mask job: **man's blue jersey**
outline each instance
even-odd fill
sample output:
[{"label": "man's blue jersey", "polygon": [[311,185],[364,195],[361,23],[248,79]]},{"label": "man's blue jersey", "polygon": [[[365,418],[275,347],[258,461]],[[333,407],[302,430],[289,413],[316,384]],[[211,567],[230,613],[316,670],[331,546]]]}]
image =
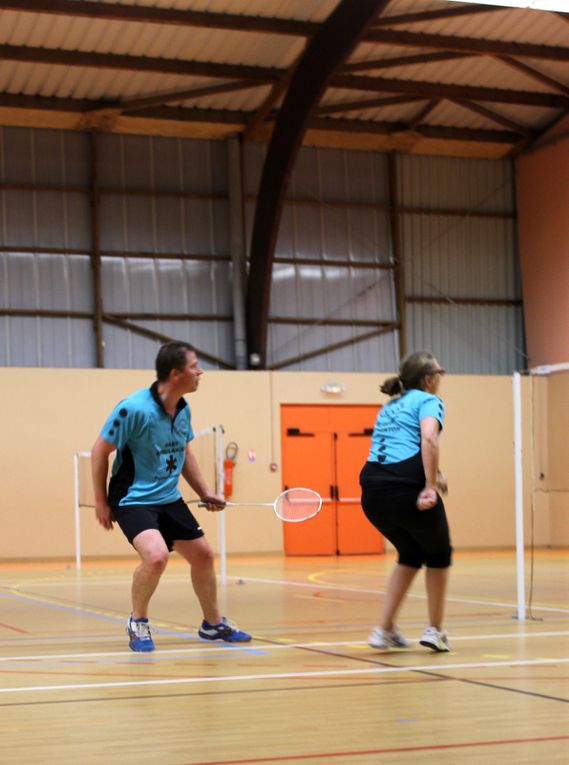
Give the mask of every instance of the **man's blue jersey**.
[{"label": "man's blue jersey", "polygon": [[184,462],[187,443],[194,438],[191,422],[191,410],[184,398],[179,399],[173,420],[165,410],[157,390],[158,386],[156,381],[151,387],[137,391],[120,402],[111,413],[101,431],[101,437],[117,446],[109,489],[109,504],[123,506],[137,504],[161,505],[175,501],[181,497],[178,487],[179,478]]},{"label": "man's blue jersey", "polygon": [[401,462],[414,456],[420,451],[421,443],[421,436],[420,425],[422,419],[429,416],[438,420],[442,429],[444,422],[444,405],[441,399],[420,389],[412,389],[399,397],[391,400],[381,408],[377,417],[372,438],[371,448],[368,461],[387,465]]}]

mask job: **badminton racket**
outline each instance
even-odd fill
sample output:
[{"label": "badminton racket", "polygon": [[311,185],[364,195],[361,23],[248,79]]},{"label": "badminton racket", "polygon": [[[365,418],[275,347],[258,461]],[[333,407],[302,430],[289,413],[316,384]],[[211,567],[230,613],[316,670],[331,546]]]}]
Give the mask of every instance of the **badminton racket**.
[{"label": "badminton racket", "polygon": [[[322,505],[322,497],[316,491],[306,488],[297,487],[287,489],[277,496],[273,502],[227,502],[223,504],[228,507],[246,506],[251,507],[272,507],[276,517],[285,522],[302,522],[314,517],[320,512]],[[208,504],[200,500],[190,500],[185,503],[197,503],[200,508]]]}]

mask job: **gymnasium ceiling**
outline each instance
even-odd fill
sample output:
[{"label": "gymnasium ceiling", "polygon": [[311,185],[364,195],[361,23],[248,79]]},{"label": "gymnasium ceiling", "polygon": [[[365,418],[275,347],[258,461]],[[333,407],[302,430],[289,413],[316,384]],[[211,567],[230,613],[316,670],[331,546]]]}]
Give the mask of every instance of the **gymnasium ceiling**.
[{"label": "gymnasium ceiling", "polygon": [[[216,139],[242,134],[247,139],[268,140],[298,62],[336,6],[339,0],[111,0],[47,0],[0,2],[0,125],[11,125]],[[304,145],[401,151],[405,153],[504,158],[525,150],[544,132],[569,112],[569,12],[523,10],[432,0],[386,0],[378,3],[378,12],[343,60],[333,67],[316,105],[310,107]]]}]

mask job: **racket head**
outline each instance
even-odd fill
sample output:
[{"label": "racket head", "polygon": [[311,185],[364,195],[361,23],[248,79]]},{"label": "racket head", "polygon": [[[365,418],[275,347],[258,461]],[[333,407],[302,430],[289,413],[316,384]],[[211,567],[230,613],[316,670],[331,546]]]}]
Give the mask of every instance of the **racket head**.
[{"label": "racket head", "polygon": [[283,521],[288,522],[302,522],[314,517],[320,512],[322,505],[322,498],[319,493],[311,489],[302,487],[295,487],[283,491],[276,499],[274,503],[274,511],[277,517]]}]

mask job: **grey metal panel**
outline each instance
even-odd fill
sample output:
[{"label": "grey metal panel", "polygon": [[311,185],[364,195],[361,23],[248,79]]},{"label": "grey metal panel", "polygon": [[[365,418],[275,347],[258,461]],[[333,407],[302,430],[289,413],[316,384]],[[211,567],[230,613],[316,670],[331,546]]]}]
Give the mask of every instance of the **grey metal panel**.
[{"label": "grey metal panel", "polygon": [[[320,258],[322,262],[338,260],[367,261],[371,263],[389,263],[391,259],[391,237],[388,213],[380,209],[361,208],[346,206],[329,205],[325,202],[318,202],[313,205],[297,205],[285,203],[282,214],[275,252],[275,256],[289,258],[293,260],[297,258]],[[250,240],[255,207],[255,203],[251,201],[246,204],[246,229],[248,241]]]},{"label": "grey metal panel", "polygon": [[[373,329],[368,326],[325,326],[330,319],[381,321],[395,320],[395,304],[392,272],[381,269],[334,267],[334,261],[367,261],[371,263],[389,263],[392,257],[389,225],[387,163],[386,156],[371,152],[354,152],[303,147],[299,153],[287,192],[287,199],[305,199],[304,205],[285,201],[275,253],[277,257],[290,259],[292,265],[274,264],[270,309],[271,316],[310,317],[323,321],[319,326],[270,324],[269,333],[269,364],[277,364],[294,356],[312,352],[324,346],[358,337]],[[390,331],[387,337],[373,338],[293,364],[290,369],[371,369],[375,371],[394,368],[396,340],[395,333]],[[246,152],[246,188],[249,195],[256,190],[264,154],[263,149],[252,145]],[[254,202],[249,201],[246,210],[249,241],[254,214]],[[321,265],[296,265],[295,260],[308,259],[321,261]]]},{"label": "grey metal panel", "polygon": [[2,218],[1,234],[2,244],[16,247],[87,248],[90,240],[89,221],[89,199],[86,192],[63,190],[67,186],[86,186],[89,173],[87,158],[88,141],[84,135],[65,131],[0,128],[0,182],[7,184],[33,184],[39,186],[63,187],[62,191],[52,190],[4,190],[0,192],[0,206]]},{"label": "grey metal panel", "polygon": [[[289,195],[308,199],[308,205],[285,204],[276,255],[290,259],[290,265],[275,265],[271,306],[271,315],[362,321],[394,320],[395,316],[393,273],[383,269],[335,267],[335,260],[385,263],[391,260],[386,159],[382,154],[304,148],[293,174]],[[133,195],[101,194],[101,248],[108,250],[228,255],[228,228],[226,150],[225,143],[106,135],[98,137],[99,181],[102,186],[146,192]],[[402,215],[402,242],[406,267],[406,291],[413,296],[521,299],[514,219],[407,214]],[[232,314],[230,262],[103,258],[103,303],[105,311],[184,312],[226,316]],[[409,342],[436,346],[449,369],[498,372],[511,363],[507,354],[499,354],[497,336],[509,347],[523,347],[521,309],[515,307],[408,305]],[[399,157],[401,206],[509,212],[514,209],[510,163],[438,158]],[[81,192],[8,190],[0,192],[2,244],[17,247],[90,248],[89,195]],[[92,275],[88,257],[2,254],[2,302],[9,308],[92,309]],[[77,133],[0,129],[0,179],[6,183],[87,184],[90,176],[88,138]],[[75,365],[93,362],[93,335],[90,321],[4,318],[0,327],[5,363]],[[383,371],[396,368],[396,331],[303,361],[290,368]],[[295,324],[270,326],[271,363],[366,333],[370,328]],[[232,322],[181,322],[160,319],[147,324],[163,334],[186,333],[196,345],[230,362],[233,358]],[[108,366],[150,366],[157,343],[106,324],[104,328]],[[247,193],[255,192],[266,147],[253,143],[245,152]],[[221,195],[219,199],[159,197],[160,191]],[[294,262],[302,257],[317,260],[321,265],[307,267]],[[247,226],[251,225],[255,203],[247,202]],[[486,355],[475,363],[478,345]],[[489,329],[495,320],[501,332]]]},{"label": "grey metal panel", "polygon": [[[0,253],[0,259],[3,288],[3,305],[7,308],[67,311],[92,310],[91,272],[88,257],[40,254]],[[80,366],[94,366],[95,360],[93,326],[90,320],[63,318],[3,317],[2,348],[0,353],[4,363],[16,366],[46,366],[57,367]]]},{"label": "grey metal panel", "polygon": [[[97,137],[98,180],[103,189],[100,202],[101,248],[107,250],[229,255],[226,153],[225,143],[107,135]],[[84,186],[86,191],[8,190],[0,191],[1,244],[18,248],[91,249],[89,181],[91,176],[89,138],[84,135],[58,131],[0,129],[0,182],[56,186]],[[227,316],[232,312],[230,262],[102,258],[103,307],[107,312],[119,311],[199,313]],[[0,262],[3,286],[1,303],[8,308],[60,310],[93,310],[92,272],[89,257],[20,253],[2,253]],[[92,321],[9,317],[2,320],[2,356],[6,364],[78,366],[95,364]],[[158,343],[105,323],[103,330],[108,366],[150,366]],[[206,350],[232,363],[232,322],[167,322],[158,320],[150,323],[157,332],[195,334]],[[160,197],[160,192],[220,195],[219,199]],[[121,189],[145,193],[121,195]]]},{"label": "grey metal panel", "polygon": [[168,313],[177,312],[230,314],[231,308],[230,263],[199,261],[158,260],[135,258],[104,258],[102,268],[102,279],[105,310],[112,313],[119,311],[149,312],[153,311]]},{"label": "grey metal panel", "polygon": [[[386,155],[376,152],[323,149],[312,147],[302,147],[299,152],[287,191],[287,197],[297,197],[321,201],[345,201],[373,203],[388,203],[389,196]],[[244,157],[245,161],[244,176],[246,194],[255,194],[259,185],[266,149],[264,144],[250,143],[245,146]]]},{"label": "grey metal panel", "polygon": [[406,294],[436,297],[465,297],[483,299],[520,299],[517,263],[515,255],[515,221],[507,219],[456,218],[447,216],[404,215],[402,225],[402,237],[405,251],[406,283]]},{"label": "grey metal panel", "polygon": [[[105,312],[183,313],[208,314],[227,317],[231,315],[231,300],[230,263],[200,261],[156,260],[133,258],[104,258],[102,276]],[[165,335],[187,340],[229,363],[233,363],[232,324],[229,320],[215,322],[168,320],[134,320],[137,324]],[[113,367],[141,367],[152,366],[158,343],[116,327],[105,325],[106,365]]]},{"label": "grey metal panel", "polygon": [[[270,364],[278,364],[297,355],[313,352],[319,348],[357,337],[373,331],[373,327],[326,325],[327,320],[347,320],[390,321],[395,319],[392,276],[390,272],[315,266],[298,266],[277,264],[274,268],[273,286],[271,296],[271,315],[277,316],[314,318],[322,323],[316,325],[296,324],[279,325],[274,323],[270,325]],[[291,366],[291,369],[348,369],[360,371],[365,354],[356,346],[360,343],[335,351],[329,352]],[[385,342],[376,338],[366,341],[368,345],[391,349],[388,353],[379,350],[366,359],[364,367],[371,365],[374,370],[393,369],[395,347],[392,337]]]},{"label": "grey metal panel", "polygon": [[37,231],[36,222],[37,196],[35,192],[21,191],[2,191],[0,195],[0,201],[2,205],[2,234],[3,244],[17,247],[32,246],[36,244]]},{"label": "grey metal panel", "polygon": [[[136,251],[206,255],[229,255],[228,202],[224,199],[202,199],[158,196],[160,192],[225,195],[228,191],[224,143],[116,136],[104,136],[97,147],[100,160],[99,182],[103,188],[101,199],[101,246],[103,250]],[[118,311],[199,313],[231,315],[230,263],[200,261],[104,258],[102,272],[104,309],[109,312]],[[231,322],[186,322],[158,320],[154,322],[135,320],[137,324],[169,336],[180,337],[197,336],[205,349],[230,363],[233,359]],[[106,365],[142,367],[152,366],[158,343],[116,327],[105,325]],[[144,188],[149,194],[132,196],[105,193],[107,187],[138,191]]]},{"label": "grey metal panel", "polygon": [[[523,313],[520,306],[468,305],[455,301],[459,299],[521,301],[520,272],[516,246],[516,227],[513,188],[513,168],[511,163],[446,158],[400,157],[398,163],[402,207],[427,207],[435,214],[403,214],[401,219],[402,245],[405,268],[405,291],[407,296],[417,296],[444,300],[445,304],[407,303],[407,337],[409,350],[430,349],[441,357],[441,363],[453,372],[472,373],[509,373],[515,368],[524,367]],[[454,215],[437,214],[436,209],[501,214],[497,216]]]},{"label": "grey metal panel", "polygon": [[153,340],[139,335],[135,335],[121,328],[105,324],[103,330],[105,346],[105,367],[121,369],[135,368],[152,369],[154,365],[154,361],[160,344],[158,340]]},{"label": "grey metal panel", "polygon": [[506,161],[495,161],[476,159],[466,159],[402,155],[398,157],[400,201],[402,205],[437,208],[468,209],[474,211],[489,211],[510,212],[514,211],[514,196],[513,163]]},{"label": "grey metal panel", "polygon": [[89,310],[92,303],[90,296],[90,283],[91,277],[88,257],[22,253],[0,253],[0,272],[2,276],[5,308],[18,309]]},{"label": "grey metal panel", "polygon": [[99,183],[103,186],[133,190],[144,189],[151,191],[170,191],[190,193],[206,193],[227,194],[227,172],[225,160],[225,142],[220,142],[103,134],[97,137],[99,168]]},{"label": "grey metal panel", "polygon": [[407,325],[409,350],[428,350],[434,353],[442,365],[451,372],[457,374],[511,374],[514,370],[525,368],[523,322],[522,308],[518,307],[463,305],[422,305],[412,304],[407,307]]},{"label": "grey metal panel", "polygon": [[67,248],[90,249],[92,236],[91,233],[91,221],[90,202],[89,197],[85,194],[69,192],[65,194],[63,202],[64,214],[63,245]]},{"label": "grey metal panel", "polygon": [[[352,343],[341,349],[323,353],[285,367],[288,370],[305,371],[354,372],[369,372],[390,371],[396,369],[398,364],[397,357],[396,337],[390,333],[370,338],[364,341]],[[366,333],[362,328],[316,326],[318,327],[300,327],[285,325],[272,325],[269,334],[269,355],[277,363],[301,354],[309,353],[337,342],[350,341]]]},{"label": "grey metal panel", "polygon": [[89,212],[89,200],[86,194],[69,192],[14,190],[0,191],[0,204],[2,212],[2,243],[9,246],[22,247],[79,248],[88,248],[90,243]]},{"label": "grey metal panel", "polygon": [[39,319],[31,317],[0,317],[0,365],[15,366],[78,367],[91,367],[95,365],[94,344],[92,322],[87,320],[53,319]]},{"label": "grey metal panel", "polygon": [[362,270],[313,266],[292,266],[277,264],[274,268],[274,276],[271,297],[271,315],[294,318],[296,316],[318,319],[324,323],[332,319],[344,319],[379,321],[391,321],[395,319],[392,294],[393,286],[391,275],[384,271]]},{"label": "grey metal panel", "polygon": [[103,250],[155,252],[173,252],[191,254],[229,255],[227,211],[228,203],[223,200],[161,198],[149,196],[120,197],[114,194],[102,194],[100,205],[101,230],[100,245]]},{"label": "grey metal panel", "polygon": [[71,185],[87,185],[89,168],[86,159],[88,155],[88,136],[80,132],[0,127],[0,181],[6,182]]},{"label": "grey metal panel", "polygon": [[34,131],[29,129],[1,127],[0,132],[0,177],[3,183],[34,183],[34,154],[32,150],[32,138]]},{"label": "grey metal panel", "polygon": [[[200,349],[225,359],[231,362],[232,345],[233,345],[231,324],[218,322],[162,322],[140,321],[136,323],[149,329],[190,343],[196,347],[201,367],[205,369],[217,369],[217,365],[199,357]],[[133,334],[119,327],[105,324],[104,328],[106,368],[153,368],[160,341]]]}]

